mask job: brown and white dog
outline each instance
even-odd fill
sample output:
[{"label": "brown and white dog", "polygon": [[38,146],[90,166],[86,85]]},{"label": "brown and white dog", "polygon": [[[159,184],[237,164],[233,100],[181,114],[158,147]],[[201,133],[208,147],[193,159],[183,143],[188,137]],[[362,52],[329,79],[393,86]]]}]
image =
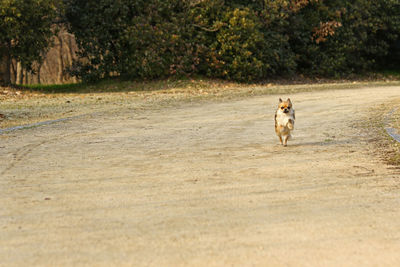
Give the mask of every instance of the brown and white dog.
[{"label": "brown and white dog", "polygon": [[278,107],[275,114],[275,131],[280,140],[280,144],[284,146],[287,146],[287,142],[290,137],[291,137],[291,130],[292,132],[294,128],[295,118],[295,112],[292,105],[290,98],[289,98],[285,101],[283,101],[280,97]]}]

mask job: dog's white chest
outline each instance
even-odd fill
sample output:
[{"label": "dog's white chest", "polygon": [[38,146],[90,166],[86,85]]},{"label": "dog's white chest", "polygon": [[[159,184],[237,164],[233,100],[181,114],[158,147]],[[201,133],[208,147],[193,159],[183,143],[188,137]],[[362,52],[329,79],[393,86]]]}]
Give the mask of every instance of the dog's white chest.
[{"label": "dog's white chest", "polygon": [[288,123],[291,118],[293,120],[292,116],[288,114],[282,113],[277,113],[276,120],[277,124],[280,126],[286,126]]}]

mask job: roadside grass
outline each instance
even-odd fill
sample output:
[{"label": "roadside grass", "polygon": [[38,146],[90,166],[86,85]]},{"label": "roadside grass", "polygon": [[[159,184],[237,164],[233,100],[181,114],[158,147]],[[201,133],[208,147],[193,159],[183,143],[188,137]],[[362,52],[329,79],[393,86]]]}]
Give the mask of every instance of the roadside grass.
[{"label": "roadside grass", "polygon": [[[392,151],[389,155],[389,162],[390,164],[400,166],[400,143],[390,138],[390,144]],[[391,119],[390,126],[395,129],[397,130],[397,134],[400,134],[400,100],[398,100],[393,103],[393,106],[397,108],[393,114],[391,115]]]},{"label": "roadside grass", "polygon": [[94,84],[86,84],[82,83],[57,85],[31,85],[22,87],[8,88],[0,87],[0,129],[49,120],[107,111],[115,111],[125,109],[139,110],[151,107],[156,108],[182,103],[186,103],[202,101],[220,101],[250,96],[278,94],[283,95],[305,92],[328,90],[338,90],[377,86],[389,86],[400,85],[400,80],[383,78],[376,80],[375,78],[360,80],[331,80],[311,79],[277,80],[272,82],[247,84],[199,77],[193,78],[169,79],[150,81],[131,81],[115,79],[101,81]]},{"label": "roadside grass", "polygon": [[[396,99],[389,104],[387,103],[383,104],[378,107],[371,109],[369,118],[366,119],[364,124],[365,128],[364,128],[368,133],[370,143],[373,145],[373,153],[377,155],[384,160],[387,164],[392,165],[395,169],[400,168],[400,143],[393,139],[387,132],[385,128],[389,126],[392,128],[396,129],[400,135],[400,99]],[[387,116],[391,111],[396,108],[398,109],[388,117]]]},{"label": "roadside grass", "polygon": [[385,77],[385,78],[393,80],[394,79],[398,79],[396,80],[400,79],[400,70],[392,69],[387,69],[389,70],[385,70],[380,73],[380,76]]},{"label": "roadside grass", "polygon": [[27,90],[40,92],[45,93],[72,93],[77,92],[85,88],[86,84],[82,83],[68,83],[66,84],[51,84],[49,85],[37,84],[20,86],[19,89],[23,90]]},{"label": "roadside grass", "polygon": [[387,85],[400,84],[400,70],[386,70],[379,73],[373,73],[369,75],[360,76],[356,76],[350,79],[309,78],[302,76],[297,76],[290,78],[281,78],[259,83],[240,83],[217,79],[211,79],[198,76],[192,77],[171,78],[147,81],[134,81],[117,78],[107,79],[94,83],[81,83],[65,84],[43,85],[24,85],[18,89],[26,91],[30,91],[47,94],[65,94],[78,93],[82,94],[93,93],[141,92],[154,92],[169,93],[184,92],[192,94],[196,93],[196,91],[213,93],[217,90],[219,92],[234,91],[234,93],[248,93],[244,89],[249,88],[252,93],[269,94],[303,92],[320,90],[343,89],[356,88],[368,86],[382,86]]},{"label": "roadside grass", "polygon": [[59,94],[62,93],[107,93],[130,92],[147,92],[164,91],[180,89],[188,91],[196,89],[204,89],[219,86],[228,86],[239,85],[236,83],[214,79],[215,80],[198,78],[182,78],[178,79],[174,78],[146,81],[133,81],[115,78],[113,79],[102,80],[95,83],[78,83],[72,84],[50,85],[28,85],[20,88],[43,93]]}]

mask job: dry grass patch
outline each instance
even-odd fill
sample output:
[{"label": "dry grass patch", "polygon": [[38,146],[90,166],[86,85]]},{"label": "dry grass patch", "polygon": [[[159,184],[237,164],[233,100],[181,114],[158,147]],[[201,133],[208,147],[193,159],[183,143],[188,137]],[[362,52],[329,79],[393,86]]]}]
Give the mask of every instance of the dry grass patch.
[{"label": "dry grass patch", "polygon": [[[370,136],[369,140],[373,146],[373,151],[378,155],[386,162],[390,165],[396,166],[400,166],[400,143],[392,138],[387,132],[385,128],[389,126],[395,129],[397,129],[397,133],[400,134],[400,99],[392,101],[389,106],[388,103],[383,104],[375,108],[371,109],[370,114],[364,125]],[[389,116],[388,115],[393,109],[397,109]],[[388,110],[388,106],[390,107]]]}]

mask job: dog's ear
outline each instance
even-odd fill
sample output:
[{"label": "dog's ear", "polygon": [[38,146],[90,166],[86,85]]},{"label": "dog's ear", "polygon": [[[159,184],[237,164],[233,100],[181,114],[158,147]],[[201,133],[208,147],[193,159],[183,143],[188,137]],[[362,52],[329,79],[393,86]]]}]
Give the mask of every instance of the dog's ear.
[{"label": "dog's ear", "polygon": [[281,98],[279,98],[279,102],[282,103],[283,102]]},{"label": "dog's ear", "polygon": [[287,102],[291,103],[290,97],[289,99],[288,97]]}]

